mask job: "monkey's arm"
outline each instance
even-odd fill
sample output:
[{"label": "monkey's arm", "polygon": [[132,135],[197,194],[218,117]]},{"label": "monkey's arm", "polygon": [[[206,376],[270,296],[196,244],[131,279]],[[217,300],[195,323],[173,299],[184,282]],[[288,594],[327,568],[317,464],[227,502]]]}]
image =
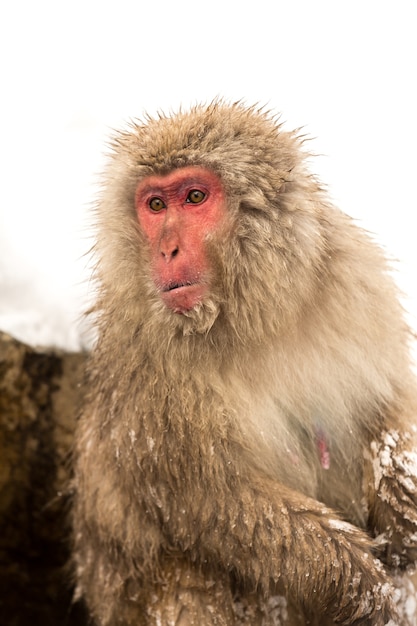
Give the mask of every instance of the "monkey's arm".
[{"label": "monkey's arm", "polygon": [[417,450],[415,438],[412,432],[405,433],[395,429],[383,432],[380,439],[371,443],[370,448],[366,453],[368,465],[368,472],[366,476],[369,507],[369,527],[377,535],[381,535],[381,541],[387,544],[383,560],[396,569],[417,561]]},{"label": "monkey's arm", "polygon": [[330,616],[338,623],[346,625],[356,623],[383,626],[396,616],[391,597],[391,589],[382,566],[371,554],[371,542],[362,531],[337,519],[337,515],[319,503],[268,479],[259,477],[245,485],[241,485],[233,500],[204,520],[198,520],[196,526],[204,529],[200,535],[196,546],[183,546],[196,550],[196,556],[207,553],[207,560],[220,562],[226,568],[256,586],[260,584],[268,592],[278,580],[286,587],[288,592],[306,611],[307,615]]}]

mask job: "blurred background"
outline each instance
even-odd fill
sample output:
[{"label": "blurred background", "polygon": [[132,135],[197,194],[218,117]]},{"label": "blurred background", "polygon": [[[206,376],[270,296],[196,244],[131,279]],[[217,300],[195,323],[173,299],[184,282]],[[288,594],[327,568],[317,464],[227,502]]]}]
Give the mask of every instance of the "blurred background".
[{"label": "blurred background", "polygon": [[404,302],[412,325],[417,329],[416,160],[417,131],[416,110],[417,21],[414,1],[357,0],[223,1],[83,1],[17,0],[3,3],[0,9],[1,92],[0,106],[0,328],[34,345],[55,345],[76,350],[88,341],[82,315],[92,294],[88,251],[92,243],[91,211],[97,192],[97,182],[112,129],[123,127],[131,119],[162,110],[167,112],[222,96],[227,100],[257,103],[281,114],[287,128],[299,128],[313,139],[309,147],[318,155],[310,166],[328,188],[334,202],[372,232],[396,261],[397,281],[406,295]]}]

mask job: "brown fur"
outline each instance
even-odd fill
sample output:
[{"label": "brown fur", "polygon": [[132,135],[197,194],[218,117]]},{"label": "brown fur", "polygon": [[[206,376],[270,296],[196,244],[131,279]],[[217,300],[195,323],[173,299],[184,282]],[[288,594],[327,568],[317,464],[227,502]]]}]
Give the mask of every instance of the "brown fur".
[{"label": "brown fur", "polygon": [[[401,455],[412,451],[417,403],[407,346],[409,334],[384,255],[365,232],[329,203],[323,190],[307,169],[301,139],[284,130],[267,113],[219,102],[173,116],[149,119],[116,136],[98,207],[96,323],[99,337],[89,365],[89,392],[77,433],[74,522],[75,556],[79,594],[84,596],[98,625],[323,624],[327,623],[383,625],[395,615],[387,574],[371,553],[372,543],[364,529],[375,535],[384,533],[387,562],[403,566],[417,556],[416,472],[411,461],[405,469]],[[219,175],[226,190],[229,216],[223,232],[207,244],[216,281],[209,298],[186,315],[176,315],[162,304],[149,273],[149,251],[134,214],[134,193],[142,177],[189,165],[203,165]],[[391,472],[378,471],[378,461],[385,469],[384,440],[396,433],[399,453]],[[330,469],[324,469],[317,449],[321,438],[330,454]],[[284,605],[273,602],[282,593]]]}]

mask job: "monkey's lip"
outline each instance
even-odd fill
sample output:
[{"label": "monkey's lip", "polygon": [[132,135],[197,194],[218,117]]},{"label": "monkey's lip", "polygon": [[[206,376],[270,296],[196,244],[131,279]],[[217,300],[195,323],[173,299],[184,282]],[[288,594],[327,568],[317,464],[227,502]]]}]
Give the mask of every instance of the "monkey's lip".
[{"label": "monkey's lip", "polygon": [[183,313],[192,309],[199,303],[201,302],[206,292],[207,286],[201,282],[193,281],[187,281],[185,282],[172,282],[162,288],[162,298],[166,306],[173,311],[177,313]]},{"label": "monkey's lip", "polygon": [[185,282],[173,282],[164,287],[163,286],[162,292],[165,293],[180,289],[185,288],[191,287],[199,283],[195,282],[187,281]]}]

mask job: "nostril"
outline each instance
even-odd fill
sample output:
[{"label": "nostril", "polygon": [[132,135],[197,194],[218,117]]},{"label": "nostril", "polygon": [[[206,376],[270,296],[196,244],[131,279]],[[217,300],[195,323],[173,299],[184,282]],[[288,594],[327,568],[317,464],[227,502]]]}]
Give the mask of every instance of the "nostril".
[{"label": "nostril", "polygon": [[161,249],[161,253],[165,260],[168,261],[176,257],[179,252],[179,250],[178,246],[176,246],[171,249],[169,248]]}]

